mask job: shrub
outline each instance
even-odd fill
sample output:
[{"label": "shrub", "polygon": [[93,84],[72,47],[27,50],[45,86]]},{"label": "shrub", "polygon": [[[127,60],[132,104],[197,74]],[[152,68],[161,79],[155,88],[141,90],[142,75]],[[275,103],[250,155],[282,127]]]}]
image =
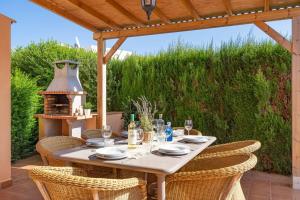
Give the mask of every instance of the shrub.
[{"label": "shrub", "polygon": [[35,143],[37,139],[37,124],[36,120],[33,116],[38,110],[40,106],[40,97],[37,92],[41,89],[36,85],[36,80],[31,80],[28,76],[22,73],[17,69],[12,77],[11,84],[12,106],[12,133],[11,137],[12,143],[12,159],[13,161],[21,158],[30,154],[34,151],[35,147]]}]

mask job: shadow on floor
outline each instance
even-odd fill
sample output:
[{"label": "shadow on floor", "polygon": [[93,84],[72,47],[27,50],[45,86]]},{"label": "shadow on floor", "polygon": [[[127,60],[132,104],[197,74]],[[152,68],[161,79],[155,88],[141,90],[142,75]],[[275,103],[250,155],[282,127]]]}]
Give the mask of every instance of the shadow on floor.
[{"label": "shadow on floor", "polygon": [[[290,177],[275,174],[271,174],[255,171],[250,171],[243,176],[241,183],[247,200],[300,200],[300,191],[293,190],[291,187],[292,183]],[[8,188],[0,190],[0,200],[41,200],[43,199],[37,188],[28,176],[27,171],[33,167],[42,165],[42,161],[38,155],[33,156],[16,162],[12,167],[12,173],[13,185]]]}]

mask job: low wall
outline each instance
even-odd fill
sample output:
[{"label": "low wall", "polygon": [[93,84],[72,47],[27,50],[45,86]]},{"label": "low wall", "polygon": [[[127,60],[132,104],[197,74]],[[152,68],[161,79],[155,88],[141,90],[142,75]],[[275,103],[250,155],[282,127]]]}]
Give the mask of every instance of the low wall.
[{"label": "low wall", "polygon": [[[123,129],[124,120],[122,118],[122,112],[107,112],[107,125],[113,126],[112,127],[112,131],[116,133],[120,133]],[[94,117],[93,118],[86,121],[86,129],[96,129],[96,114],[93,113]]]}]

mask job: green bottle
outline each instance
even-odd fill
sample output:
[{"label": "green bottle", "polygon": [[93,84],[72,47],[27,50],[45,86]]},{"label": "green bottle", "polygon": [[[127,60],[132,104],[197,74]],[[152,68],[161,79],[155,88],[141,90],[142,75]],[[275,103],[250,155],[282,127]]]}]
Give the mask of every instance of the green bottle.
[{"label": "green bottle", "polygon": [[133,149],[137,147],[137,135],[136,124],[134,120],[136,115],[132,114],[130,116],[130,122],[128,126],[128,147],[129,149]]}]

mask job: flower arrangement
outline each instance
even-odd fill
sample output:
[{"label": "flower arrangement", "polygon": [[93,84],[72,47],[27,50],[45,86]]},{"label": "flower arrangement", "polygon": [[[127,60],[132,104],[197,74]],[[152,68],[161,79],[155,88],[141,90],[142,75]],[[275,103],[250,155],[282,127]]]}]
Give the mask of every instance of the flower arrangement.
[{"label": "flower arrangement", "polygon": [[144,96],[140,96],[136,101],[133,101],[134,106],[136,107],[137,111],[140,116],[141,127],[144,131],[145,132],[149,132],[153,131],[153,125],[152,123],[154,119],[155,114],[157,113],[156,105],[155,103],[153,107],[152,103]]}]

